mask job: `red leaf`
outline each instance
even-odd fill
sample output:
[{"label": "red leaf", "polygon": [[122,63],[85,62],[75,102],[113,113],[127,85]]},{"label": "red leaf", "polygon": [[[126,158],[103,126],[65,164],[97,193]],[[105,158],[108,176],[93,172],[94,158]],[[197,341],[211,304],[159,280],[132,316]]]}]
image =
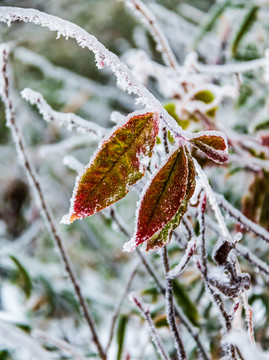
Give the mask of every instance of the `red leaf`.
[{"label": "red leaf", "polygon": [[188,177],[188,162],[184,147],[181,147],[173,152],[165,164],[152,179],[149,186],[142,195],[137,220],[136,233],[134,239],[123,248],[130,251],[135,247],[151,238],[154,234],[165,226],[173,217],[177,212],[186,194]]},{"label": "red leaf", "polygon": [[159,231],[152,236],[146,243],[145,250],[147,251],[161,248],[169,243],[174,230],[179,226],[182,218],[187,210],[188,204],[190,199],[194,193],[196,184],[195,179],[195,167],[191,156],[187,148],[185,146],[185,151],[187,155],[188,161],[188,178],[187,189],[183,200],[177,212],[173,218]]},{"label": "red leaf", "polygon": [[129,187],[142,178],[146,170],[145,159],[152,156],[152,152],[159,129],[159,115],[155,113],[147,113],[138,115],[130,115],[124,125],[120,126],[112,133],[108,139],[104,141],[90,162],[86,167],[83,174],[78,176],[71,201],[71,205],[69,213],[63,217],[62,222],[68,224],[79,218],[90,216],[105,208],[115,202],[126,196],[129,191]]},{"label": "red leaf", "polygon": [[213,134],[207,134],[209,135],[204,135],[196,137],[193,138],[189,140],[193,145],[206,154],[207,157],[219,163],[225,163],[228,159],[228,151],[227,144],[225,140],[221,135]]}]

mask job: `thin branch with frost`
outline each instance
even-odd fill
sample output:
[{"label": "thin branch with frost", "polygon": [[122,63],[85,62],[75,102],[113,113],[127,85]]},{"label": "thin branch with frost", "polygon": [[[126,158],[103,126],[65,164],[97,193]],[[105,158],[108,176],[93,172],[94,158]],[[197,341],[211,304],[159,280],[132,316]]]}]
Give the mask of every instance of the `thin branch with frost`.
[{"label": "thin branch with frost", "polygon": [[177,123],[174,118],[169,115],[162,105],[145,87],[131,72],[124,63],[122,63],[116,55],[108,50],[92,35],[88,33],[79,26],[55,16],[50,15],[34,9],[26,9],[14,7],[4,7],[0,7],[0,21],[5,23],[9,26],[11,22],[18,21],[30,22],[40,26],[49,28],[52,31],[57,32],[57,39],[61,36],[65,37],[66,39],[71,38],[75,39],[82,48],[87,48],[94,53],[97,67],[101,69],[106,65],[110,67],[117,79],[117,83],[122,89],[130,94],[132,93],[138,96],[137,103],[141,103],[147,107],[160,113],[166,124],[175,135],[187,139],[192,138],[192,133],[183,130]]},{"label": "thin branch with frost", "polygon": [[120,313],[121,308],[126,297],[129,291],[134,278],[137,272],[140,262],[137,264],[136,264],[129,277],[127,283],[121,296],[113,314],[111,324],[109,333],[109,337],[108,342],[106,348],[106,354],[107,354],[111,345],[113,339],[116,322]]},{"label": "thin branch with frost", "polygon": [[125,0],[126,4],[137,13],[139,17],[142,16],[142,19],[148,28],[157,44],[157,49],[162,55],[165,64],[169,66],[175,70],[178,71],[177,61],[173,52],[171,49],[169,44],[166,38],[163,34],[156,21],[156,19],[152,12],[150,12],[143,2],[139,0]]},{"label": "thin branch with frost", "polygon": [[246,247],[240,244],[236,244],[235,250],[239,256],[243,258],[249,262],[251,264],[258,269],[267,277],[269,277],[269,268],[268,264],[261,260]]},{"label": "thin branch with frost", "polygon": [[82,134],[80,135],[74,135],[64,139],[64,140],[56,142],[57,143],[48,144],[41,146],[38,151],[40,156],[44,158],[48,156],[55,156],[56,153],[59,157],[59,155],[68,153],[69,152],[75,149],[80,148],[88,147],[92,145],[96,146],[98,142],[98,138],[95,136],[89,136],[89,134]]},{"label": "thin branch with frost", "polygon": [[80,90],[82,89],[87,91],[89,95],[92,95],[100,97],[114,100],[119,101],[126,106],[126,105],[132,109],[133,105],[129,96],[118,89],[109,85],[102,85],[94,81],[84,77],[68,69],[57,66],[48,61],[46,58],[35,52],[30,50],[23,47],[17,47],[14,51],[14,58],[19,61],[23,63],[37,68],[41,71],[44,76],[57,80],[62,81],[70,88],[76,90]]},{"label": "thin branch with frost", "polygon": [[8,348],[17,351],[19,354],[18,358],[23,359],[32,359],[47,360],[54,359],[50,352],[45,350],[28,334],[24,331],[10,324],[3,322],[5,321],[0,321],[0,345],[1,349]]},{"label": "thin branch with frost", "polygon": [[28,157],[23,137],[17,125],[15,117],[15,112],[12,101],[10,97],[10,81],[7,73],[8,49],[6,45],[2,44],[0,47],[1,60],[0,58],[0,85],[1,83],[0,95],[5,105],[6,119],[7,126],[10,128],[19,158],[27,176],[29,182],[32,186],[41,212],[52,238],[54,241],[57,247],[66,272],[72,284],[79,301],[84,317],[91,331],[94,342],[102,359],[106,358],[101,344],[96,331],[94,323],[86,302],[82,294],[80,286],[73,270],[69,256],[64,246],[64,243],[59,234],[54,223],[52,215],[46,201],[37,175]]},{"label": "thin branch with frost", "polygon": [[40,113],[45,121],[59,124],[61,126],[65,125],[69,131],[74,127],[80,132],[84,133],[89,132],[94,134],[98,137],[102,136],[106,133],[106,129],[92,122],[85,120],[78,116],[72,113],[64,113],[58,112],[52,109],[50,105],[46,102],[41,94],[29,88],[25,88],[21,93],[21,96],[28,102],[32,105],[36,105]]},{"label": "thin branch with frost", "polygon": [[263,228],[249,219],[237,209],[232,206],[224,197],[224,196],[219,194],[215,194],[216,199],[219,205],[233,218],[247,230],[252,232],[264,240],[269,243],[269,232],[268,232]]},{"label": "thin branch with frost", "polygon": [[209,184],[208,180],[204,172],[199,164],[196,159],[193,159],[195,165],[196,171],[201,181],[201,183],[206,192],[208,199],[209,202],[213,210],[218,223],[223,237],[228,240],[230,239],[230,235],[226,225],[222,214],[218,205],[216,197],[212,189]]},{"label": "thin branch with frost", "polygon": [[[204,360],[210,360],[209,356],[200,338],[199,333],[193,326],[181,310],[174,303],[175,307],[175,312],[180,321],[190,334],[195,342],[198,350]],[[165,296],[166,292],[166,288],[162,284],[156,275],[154,270],[151,265],[147,260],[138,247],[137,246],[136,251],[142,262],[147,272],[152,278],[156,284],[160,292]],[[120,231],[129,239],[131,236],[125,225],[119,215],[114,208],[112,208],[111,215],[112,218],[117,225]]]},{"label": "thin branch with frost", "polygon": [[167,273],[168,278],[172,280],[179,276],[185,269],[189,262],[192,258],[196,250],[197,240],[198,239],[194,238],[188,242],[187,248],[184,255],[177,266],[171,270],[170,270],[168,274]]},{"label": "thin branch with frost", "polygon": [[[208,273],[207,256],[205,238],[205,217],[206,197],[200,202],[199,206],[200,210],[198,220],[199,218],[200,232],[200,256],[201,262],[197,262],[198,269],[200,270],[204,278],[206,286],[211,296],[213,302],[218,309],[222,319],[223,319],[223,322],[225,334],[228,334],[231,329],[232,325],[232,319],[230,315],[226,311],[220,295],[213,290],[209,280]],[[233,345],[228,344],[228,349],[231,360],[237,360],[236,351]]]},{"label": "thin branch with frost", "polygon": [[71,155],[66,155],[63,159],[63,164],[69,168],[69,169],[73,170],[78,173],[81,173],[83,171],[84,167],[84,165],[75,157]]},{"label": "thin branch with frost", "polygon": [[131,299],[140,311],[145,319],[148,325],[151,335],[153,341],[156,347],[158,352],[163,360],[171,360],[167,352],[164,347],[162,342],[158,334],[155,326],[151,317],[149,308],[145,308],[145,306],[139,298],[134,294],[131,294]]},{"label": "thin branch with frost", "polygon": [[166,246],[165,246],[161,249],[162,253],[162,257],[164,269],[166,277],[166,303],[167,319],[169,326],[171,332],[173,337],[177,353],[178,358],[181,360],[187,360],[187,356],[179,331],[175,318],[175,310],[173,296],[173,288],[172,279],[168,277],[169,272],[170,268],[167,250]]},{"label": "thin branch with frost", "polygon": [[79,353],[79,350],[75,348],[67,342],[53,336],[49,335],[46,333],[42,331],[38,330],[34,330],[31,334],[33,338],[37,339],[43,342],[45,342],[56,347],[61,350],[67,354],[72,356],[75,360],[87,360],[84,356]]},{"label": "thin branch with frost", "polygon": [[[201,73],[216,75],[232,74],[237,73],[237,74],[244,73],[250,71],[256,70],[260,68],[265,68],[268,66],[268,62],[267,55],[263,58],[255,60],[254,60],[232,64],[216,65],[208,65],[202,64],[197,61],[197,53],[195,58],[194,56],[194,60],[192,64],[193,68],[197,71]],[[268,50],[266,50],[267,54]]]},{"label": "thin branch with frost", "polygon": [[49,28],[52,31],[57,32],[57,39],[61,36],[65,37],[66,39],[71,38],[75,39],[82,48],[87,48],[94,53],[97,67],[101,70],[105,65],[109,66],[113,73],[117,79],[117,83],[122,89],[130,94],[134,93],[137,97],[136,102],[142,104],[147,108],[159,113],[162,119],[175,136],[185,140],[189,140],[193,138],[193,134],[190,132],[182,129],[171,115],[165,110],[160,102],[132,73],[124,63],[122,63],[116,55],[105,48],[103,44],[98,41],[95,37],[87,32],[77,25],[55,16],[50,15],[34,9],[11,7],[6,7],[2,6],[0,9],[0,21],[5,23],[9,26],[13,21],[19,21],[30,22],[40,26]]},{"label": "thin branch with frost", "polygon": [[255,344],[254,331],[253,318],[253,314],[252,307],[249,305],[246,291],[244,291],[241,296],[243,301],[243,306],[245,310],[245,316],[248,330],[248,334],[250,342],[253,344]]}]

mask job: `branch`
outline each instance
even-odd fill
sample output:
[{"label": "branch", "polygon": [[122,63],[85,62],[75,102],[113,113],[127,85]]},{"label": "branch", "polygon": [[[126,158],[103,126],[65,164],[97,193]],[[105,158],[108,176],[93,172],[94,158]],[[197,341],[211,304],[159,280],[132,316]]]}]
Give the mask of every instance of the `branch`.
[{"label": "branch", "polygon": [[175,311],[173,297],[173,286],[172,279],[168,277],[168,274],[170,270],[167,249],[165,245],[162,249],[162,256],[165,274],[166,276],[166,301],[167,319],[174,341],[177,352],[177,355],[179,359],[183,360],[187,360],[187,356],[185,350],[175,319]]},{"label": "branch", "polygon": [[183,272],[194,254],[196,250],[197,243],[197,239],[195,238],[194,238],[188,242],[187,248],[184,255],[177,266],[168,272],[167,277],[171,280],[175,279],[177,277]]},{"label": "branch", "polygon": [[[194,340],[197,346],[199,352],[204,360],[210,360],[209,356],[206,351],[197,331],[192,325],[187,318],[182,312],[180,308],[175,305],[175,312],[180,321],[190,334]],[[147,260],[138,247],[137,246],[136,251],[142,262],[147,272],[152,278],[156,284],[160,292],[165,296],[166,292],[166,288],[162,285],[158,278],[155,274],[154,270],[151,265]],[[122,220],[114,208],[111,212],[111,216],[114,221],[117,225],[120,231],[130,240],[131,235],[126,228]]]},{"label": "branch", "polygon": [[50,344],[62,350],[66,353],[72,356],[74,359],[79,360],[87,360],[84,356],[80,354],[78,350],[65,341],[49,335],[42,331],[38,330],[34,330],[31,334],[33,337],[37,339]]},{"label": "branch", "polygon": [[122,294],[113,314],[110,328],[109,335],[110,333],[108,343],[106,347],[106,354],[107,354],[110,347],[113,339],[116,322],[120,312],[120,310],[128,292],[139,267],[140,263],[139,263],[135,265],[135,266],[131,273],[131,274],[128,279],[128,281]]},{"label": "branch", "polygon": [[257,224],[250,220],[238,210],[231,205],[224,197],[224,196],[219,194],[215,194],[217,201],[222,208],[232,217],[246,229],[246,230],[251,231],[256,235],[260,237],[264,240],[269,243],[269,232],[268,232],[263,228]]},{"label": "branch", "polygon": [[74,127],[76,127],[78,131],[83,133],[88,132],[95,134],[98,137],[102,136],[106,133],[106,129],[92,122],[87,121],[76,115],[72,113],[64,113],[58,112],[53,110],[50,105],[48,105],[41,94],[26,87],[21,93],[22,97],[32,105],[36,105],[38,109],[40,114],[41,114],[45,121],[58,123],[60,126],[65,125],[69,131]]},{"label": "branch", "polygon": [[[224,327],[226,336],[231,329],[232,325],[231,316],[228,315],[225,309],[222,301],[220,295],[215,292],[214,291],[211,286],[208,275],[207,256],[205,238],[205,217],[206,201],[206,197],[203,198],[199,205],[199,214],[200,236],[200,251],[201,265],[198,261],[197,265],[203,276],[205,281],[205,284],[208,289],[212,299],[212,301],[218,309],[221,316],[224,321]],[[231,360],[237,360],[236,352],[233,345],[228,345],[228,349],[230,356]]]},{"label": "branch", "polygon": [[142,1],[138,0],[125,0],[126,4],[131,8],[134,9],[137,14],[142,16],[142,19],[151,33],[153,37],[157,44],[157,49],[162,55],[165,64],[169,66],[175,70],[178,71],[177,61],[173,52],[166,38],[163,34],[157,23],[154,15],[149,10]]},{"label": "branch", "polygon": [[201,183],[206,192],[208,199],[209,202],[213,210],[218,223],[223,237],[227,240],[229,240],[230,239],[230,235],[226,225],[224,219],[217,202],[216,197],[212,189],[209,184],[208,180],[204,172],[198,163],[196,159],[193,158],[196,170],[197,173],[201,181]]},{"label": "branch", "polygon": [[261,260],[246,247],[240,244],[236,244],[235,250],[240,257],[242,257],[248,261],[249,263],[253,265],[258,269],[267,277],[269,276],[269,267],[266,263]]},{"label": "branch", "polygon": [[158,352],[163,360],[171,360],[162,343],[160,339],[152,319],[150,313],[149,308],[145,309],[145,307],[141,300],[133,294],[132,293],[131,299],[132,299],[134,303],[141,312],[143,316],[147,322],[149,329],[151,333],[152,339],[156,347]]},{"label": "branch", "polygon": [[0,94],[5,106],[7,126],[10,128],[19,158],[23,166],[29,182],[31,184],[36,196],[37,201],[48,229],[58,249],[67,274],[73,286],[78,299],[85,319],[91,331],[93,338],[93,340],[98,350],[101,359],[106,359],[105,355],[96,331],[94,323],[86,302],[82,294],[80,286],[76,278],[76,276],[73,270],[70,259],[67,253],[62,240],[58,233],[49,208],[45,200],[38,177],[29,159],[25,149],[24,139],[16,123],[15,117],[15,113],[12,101],[10,97],[10,90],[9,79],[7,73],[8,49],[6,45],[1,45],[0,50],[1,58],[0,63],[1,67],[0,71],[1,81],[1,87]]},{"label": "branch", "polygon": [[34,9],[26,9],[15,7],[6,7],[2,6],[0,9],[0,21],[10,26],[11,22],[18,21],[30,22],[40,26],[49,28],[52,31],[57,32],[57,39],[61,36],[65,37],[66,39],[71,38],[75,39],[82,48],[87,48],[94,53],[97,67],[101,69],[106,65],[110,67],[114,75],[116,76],[118,85],[130,94],[132,93],[138,96],[137,103],[140,103],[151,109],[155,109],[159,113],[175,136],[185,139],[192,139],[192,133],[183,130],[177,123],[174,118],[169,115],[162,105],[130,71],[124,63],[122,63],[116,55],[108,50],[92,35],[88,33],[80,27],[68,21],[62,19],[58,17],[47,14]]}]

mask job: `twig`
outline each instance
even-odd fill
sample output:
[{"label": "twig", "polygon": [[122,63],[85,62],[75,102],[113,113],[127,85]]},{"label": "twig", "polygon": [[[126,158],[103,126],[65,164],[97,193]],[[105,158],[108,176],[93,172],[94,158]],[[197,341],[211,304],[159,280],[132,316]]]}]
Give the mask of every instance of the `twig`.
[{"label": "twig", "polygon": [[[207,256],[205,240],[205,215],[206,201],[206,197],[204,197],[199,206],[200,210],[199,213],[200,235],[200,249],[201,265],[198,261],[197,265],[203,276],[205,281],[205,284],[208,289],[214,304],[218,309],[224,321],[224,327],[226,336],[230,330],[232,325],[231,316],[227,313],[225,309],[222,301],[220,295],[215,292],[214,291],[211,286],[208,275]],[[228,350],[230,354],[230,358],[233,360],[237,360],[236,351],[233,345],[228,345]]]},{"label": "twig", "polygon": [[260,270],[264,275],[268,277],[269,275],[269,267],[266,263],[261,260],[246,247],[240,244],[236,244],[235,250],[239,256],[244,258],[245,259]]},{"label": "twig", "polygon": [[72,113],[64,113],[58,112],[52,109],[50,105],[46,102],[41,94],[26,87],[21,93],[22,97],[32,105],[36,105],[40,113],[43,117],[45,121],[50,122],[55,122],[61,125],[66,125],[67,129],[71,129],[72,127],[76,127],[78,131],[83,132],[89,132],[94,134],[98,137],[102,136],[106,133],[106,129],[103,128],[97,124],[86,120]]},{"label": "twig", "polygon": [[41,186],[34,168],[28,158],[25,148],[24,139],[16,123],[15,117],[15,113],[12,101],[10,95],[9,79],[7,73],[8,49],[6,45],[1,45],[0,51],[1,55],[1,70],[0,74],[1,78],[1,96],[5,106],[7,126],[10,128],[18,155],[21,161],[28,179],[33,188],[43,217],[50,233],[59,251],[60,256],[62,260],[67,274],[73,286],[78,299],[85,319],[91,331],[93,338],[93,340],[98,350],[101,359],[106,359],[106,357],[96,331],[94,323],[86,302],[82,294],[81,289],[72,267],[70,259],[67,253],[62,240],[56,229],[50,210],[45,200]]},{"label": "twig", "polygon": [[153,341],[156,346],[158,352],[163,360],[171,360],[162,343],[160,339],[152,319],[150,314],[150,310],[147,308],[146,310],[144,305],[140,299],[139,300],[133,293],[131,297],[137,307],[141,312],[146,320],[150,330],[152,338]]},{"label": "twig", "polygon": [[120,312],[120,310],[128,292],[139,267],[140,263],[136,264],[129,277],[126,285],[124,290],[116,307],[113,315],[112,318],[109,334],[110,334],[109,337],[108,343],[106,347],[106,354],[108,354],[109,349],[111,345],[113,339],[116,322]]},{"label": "twig", "polygon": [[34,330],[31,334],[33,338],[35,338],[44,342],[46,342],[62,350],[68,354],[70,354],[74,359],[79,360],[87,360],[84,356],[80,354],[78,350],[65,341],[64,341],[53,336],[49,335],[42,331],[38,330]]},{"label": "twig", "polygon": [[224,196],[219,194],[215,194],[218,204],[232,217],[239,223],[247,230],[251,231],[256,235],[260,237],[264,240],[269,243],[269,232],[268,232],[263,228],[249,219],[238,210],[231,205],[224,197]]},{"label": "twig", "polygon": [[175,313],[173,297],[173,286],[172,279],[168,277],[168,274],[170,270],[167,249],[165,245],[162,249],[162,257],[166,279],[166,300],[167,320],[170,328],[174,341],[177,352],[178,359],[185,360],[187,360],[187,356],[185,350],[175,319]]},{"label": "twig", "polygon": [[230,240],[230,235],[226,225],[222,214],[220,210],[217,202],[216,197],[212,189],[209,184],[208,180],[204,172],[198,163],[196,159],[193,159],[195,165],[196,171],[201,181],[202,185],[205,190],[208,197],[209,202],[213,210],[223,236],[226,240]]},{"label": "twig", "polygon": [[166,38],[163,34],[157,23],[154,15],[149,10],[142,1],[138,0],[126,0],[126,2],[129,6],[134,8],[141,16],[148,28],[152,34],[154,39],[157,43],[157,50],[162,54],[165,64],[169,66],[175,70],[178,71],[177,61],[173,52],[171,49],[169,44]]},{"label": "twig", "polygon": [[10,26],[11,22],[18,21],[30,22],[48,28],[52,31],[56,31],[58,39],[61,35],[66,38],[74,38],[81,47],[87,48],[94,53],[96,59],[97,67],[101,70],[105,65],[109,66],[116,77],[118,81],[118,85],[125,91],[131,94],[132,93],[138,96],[137,103],[140,103],[144,105],[148,108],[153,109],[159,113],[168,127],[173,133],[177,137],[184,139],[190,139],[194,136],[192,133],[184,130],[179,126],[174,118],[170,116],[156,97],[150,93],[147,89],[131,72],[124,63],[122,63],[116,55],[108,50],[92,35],[88,33],[80,27],[72,23],[55,16],[50,15],[34,9],[21,8],[15,7],[8,7],[0,6],[0,21],[9,24]]},{"label": "twig", "polygon": [[179,276],[184,270],[188,264],[194,254],[196,250],[197,243],[197,239],[195,238],[194,238],[188,242],[187,248],[184,255],[177,266],[171,270],[169,272],[167,275],[168,278],[172,280]]},{"label": "twig", "polygon": [[[192,325],[187,318],[175,304],[175,312],[180,321],[190,334],[194,340],[197,346],[199,352],[204,360],[211,360],[205,349],[198,332]],[[151,264],[147,260],[138,247],[137,246],[136,251],[149,275],[150,275],[156,284],[160,292],[165,296],[166,290],[165,286],[163,286],[153,270]],[[120,231],[130,240],[131,235],[124,225],[122,220],[117,212],[112,208],[111,216],[117,225]]]}]

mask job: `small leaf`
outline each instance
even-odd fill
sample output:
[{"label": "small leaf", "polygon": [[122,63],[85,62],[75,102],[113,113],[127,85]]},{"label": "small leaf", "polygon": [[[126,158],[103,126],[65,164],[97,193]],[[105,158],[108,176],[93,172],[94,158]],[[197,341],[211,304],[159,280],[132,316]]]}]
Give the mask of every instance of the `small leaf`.
[{"label": "small leaf", "polygon": [[104,141],[85,169],[83,174],[78,176],[71,201],[71,205],[69,213],[63,217],[62,222],[68,224],[79,218],[80,219],[94,214],[126,196],[129,191],[129,187],[134,184],[143,177],[147,166],[147,161],[152,155],[152,151],[155,143],[159,128],[159,114],[150,112],[138,115],[131,114],[124,125],[118,126],[108,139]]},{"label": "small leaf", "polygon": [[148,188],[146,188],[141,196],[140,204],[137,219],[136,232],[133,240],[132,240],[124,246],[124,250],[131,251],[137,246],[145,241],[149,240],[153,235],[164,227],[176,214],[186,194],[188,177],[188,162],[184,146],[182,146],[174,151],[162,168],[153,177]]},{"label": "small leaf", "polygon": [[202,90],[198,92],[197,92],[194,97],[195,99],[203,102],[207,104],[213,102],[215,98],[214,94],[211,91],[207,90]]},{"label": "small leaf", "polygon": [[188,181],[186,193],[181,205],[175,216],[156,234],[152,238],[147,241],[145,249],[147,251],[160,248],[168,244],[169,243],[173,232],[179,225],[183,216],[187,209],[188,203],[194,192],[196,183],[195,182],[195,167],[191,156],[186,147],[185,149],[188,160]]},{"label": "small leaf", "polygon": [[219,163],[223,163],[227,162],[228,158],[228,151],[227,144],[223,136],[222,136],[215,133],[213,134],[206,134],[201,136],[195,137],[189,140],[193,145],[206,154],[207,157]]},{"label": "small leaf", "polygon": [[28,298],[31,296],[32,288],[32,282],[31,278],[29,274],[25,268],[22,264],[16,257],[11,255],[10,258],[16,266],[18,271],[18,273],[16,277],[16,280],[18,283],[22,288],[24,292],[26,297]]}]

